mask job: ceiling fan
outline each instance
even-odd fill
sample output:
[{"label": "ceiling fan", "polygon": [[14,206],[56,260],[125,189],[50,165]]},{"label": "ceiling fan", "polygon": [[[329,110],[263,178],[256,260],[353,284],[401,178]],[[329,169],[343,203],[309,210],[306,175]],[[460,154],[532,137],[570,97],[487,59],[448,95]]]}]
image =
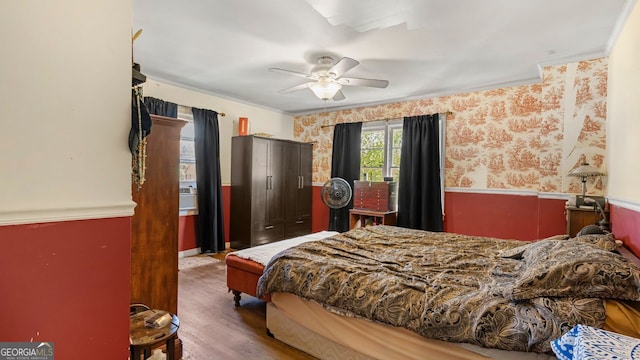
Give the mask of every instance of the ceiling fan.
[{"label": "ceiling fan", "polygon": [[341,90],[342,86],[361,86],[381,88],[386,88],[389,82],[386,80],[355,78],[342,77],[342,75],[359,64],[359,62],[349,57],[344,57],[334,64],[334,59],[326,55],[319,58],[316,64],[311,70],[310,74],[278,68],[269,68],[270,71],[277,72],[307,78],[311,81],[285,89],[278,91],[283,94],[290,93],[308,88],[312,90],[317,97],[322,100],[327,100],[332,99],[335,101],[343,100],[345,97]]}]

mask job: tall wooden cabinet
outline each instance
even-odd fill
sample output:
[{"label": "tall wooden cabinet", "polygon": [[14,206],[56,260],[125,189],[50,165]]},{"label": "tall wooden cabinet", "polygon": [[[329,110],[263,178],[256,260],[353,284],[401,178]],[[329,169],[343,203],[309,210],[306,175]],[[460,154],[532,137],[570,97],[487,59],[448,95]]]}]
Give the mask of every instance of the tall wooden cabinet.
[{"label": "tall wooden cabinet", "polygon": [[273,139],[254,136],[236,136],[232,140],[231,183],[231,212],[230,227],[231,247],[237,249],[259,245],[311,233],[311,199],[312,145],[285,140]]},{"label": "tall wooden cabinet", "polygon": [[143,303],[154,309],[165,310],[177,315],[178,283],[178,224],[180,131],[186,122],[180,120],[152,115],[152,130],[147,138],[146,181],[139,191],[136,185],[132,184],[132,197],[136,205],[131,223],[131,303]]}]

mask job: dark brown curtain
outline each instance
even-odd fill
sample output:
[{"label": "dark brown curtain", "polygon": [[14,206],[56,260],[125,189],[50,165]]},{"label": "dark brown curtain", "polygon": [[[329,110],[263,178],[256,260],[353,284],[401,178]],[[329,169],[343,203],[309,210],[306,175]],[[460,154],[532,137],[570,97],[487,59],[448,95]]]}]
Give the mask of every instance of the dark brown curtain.
[{"label": "dark brown curtain", "polygon": [[195,131],[195,143],[198,213],[198,221],[196,242],[203,253],[225,251],[224,224],[222,198],[222,186],[220,170],[220,155],[218,117],[218,113],[211,110],[192,108]]},{"label": "dark brown curtain", "polygon": [[[361,134],[362,122],[339,124],[334,127],[331,176],[345,179],[353,190],[354,180],[359,180],[360,174]],[[349,209],[353,208],[353,196],[348,205],[339,209],[330,209],[329,230],[344,232],[349,230]]]},{"label": "dark brown curtain", "polygon": [[443,231],[443,224],[440,173],[439,114],[404,117],[403,127],[398,195],[398,226],[431,231]]}]

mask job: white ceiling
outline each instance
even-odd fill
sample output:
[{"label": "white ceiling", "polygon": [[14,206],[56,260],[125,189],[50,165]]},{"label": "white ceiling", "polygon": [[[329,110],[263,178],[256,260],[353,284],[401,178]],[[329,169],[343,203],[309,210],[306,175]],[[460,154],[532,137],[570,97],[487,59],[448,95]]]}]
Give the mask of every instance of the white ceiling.
[{"label": "white ceiling", "polygon": [[[443,95],[540,81],[540,67],[606,56],[636,0],[273,0],[133,0],[133,31],[143,29],[142,34],[134,43],[134,61],[140,64],[144,74],[158,80],[198,90],[218,96],[294,114]],[[304,78],[268,71],[272,67],[308,73],[320,55],[338,59],[349,56],[361,63],[346,73],[347,77],[372,78],[390,80],[386,89],[343,86],[344,100],[323,102],[308,89],[288,94],[279,94],[279,90],[305,83]]]}]

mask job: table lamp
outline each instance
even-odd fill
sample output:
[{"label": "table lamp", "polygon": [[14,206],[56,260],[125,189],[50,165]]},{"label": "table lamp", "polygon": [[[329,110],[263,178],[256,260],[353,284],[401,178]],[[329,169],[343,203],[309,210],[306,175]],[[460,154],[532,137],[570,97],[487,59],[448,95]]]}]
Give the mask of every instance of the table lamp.
[{"label": "table lamp", "polygon": [[588,177],[604,176],[605,174],[601,172],[596,168],[592,166],[585,162],[570,172],[567,176],[581,177],[582,187],[582,194],[581,198],[584,199],[586,191],[586,182]]}]

